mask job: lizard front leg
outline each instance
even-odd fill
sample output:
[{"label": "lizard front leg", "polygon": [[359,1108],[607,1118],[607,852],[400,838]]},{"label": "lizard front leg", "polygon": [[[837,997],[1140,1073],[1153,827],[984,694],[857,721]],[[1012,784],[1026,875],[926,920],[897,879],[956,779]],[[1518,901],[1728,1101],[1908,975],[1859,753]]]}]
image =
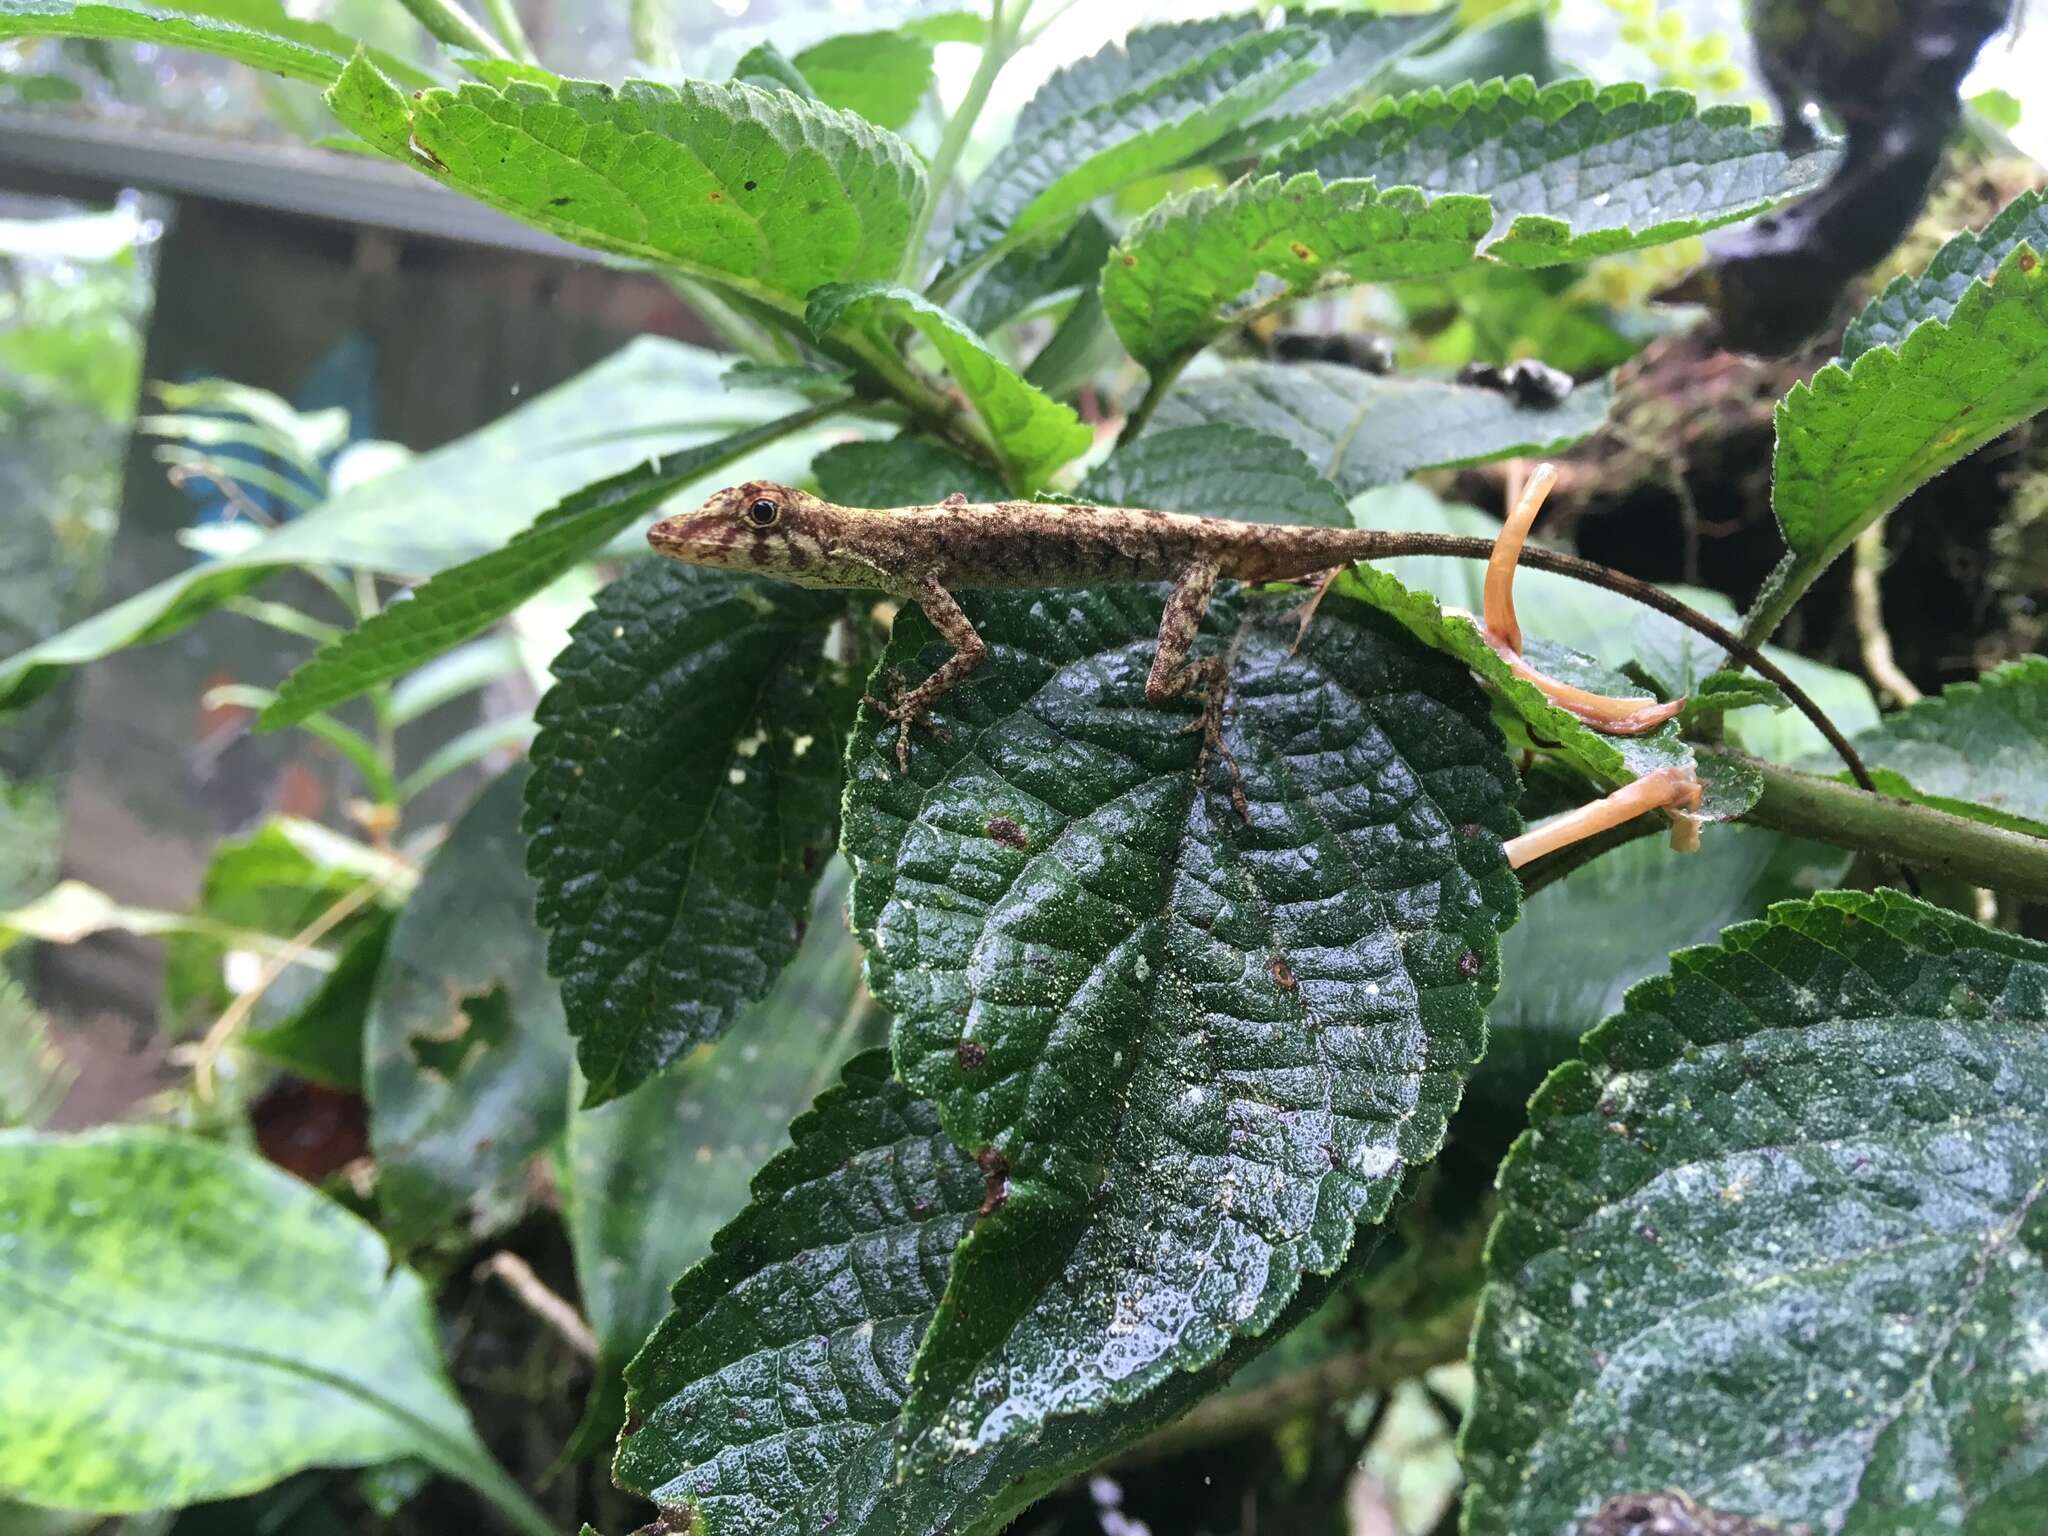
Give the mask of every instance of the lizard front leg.
[{"label": "lizard front leg", "polygon": [[1210,693],[1221,680],[1224,665],[1219,657],[1189,661],[1189,653],[1207,609],[1221,567],[1216,559],[1198,557],[1180,572],[1162,613],[1155,660],[1147,678],[1145,690],[1148,702],[1158,704],[1193,691]]},{"label": "lizard front leg", "polygon": [[926,720],[933,703],[972,673],[986,657],[986,644],[950,592],[933,579],[918,583],[910,593],[939,634],[954,647],[954,654],[927,678],[908,690],[896,687],[887,702],[868,695],[864,701],[898,726],[897,756],[900,772],[908,773],[911,724]]}]

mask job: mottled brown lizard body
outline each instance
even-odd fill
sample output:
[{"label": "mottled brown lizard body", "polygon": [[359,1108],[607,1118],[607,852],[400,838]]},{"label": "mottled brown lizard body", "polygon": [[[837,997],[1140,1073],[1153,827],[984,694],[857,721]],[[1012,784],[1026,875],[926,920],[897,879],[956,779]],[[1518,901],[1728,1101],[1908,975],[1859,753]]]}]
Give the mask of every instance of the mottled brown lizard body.
[{"label": "mottled brown lizard body", "polygon": [[[654,550],[685,563],[768,576],[807,587],[869,589],[916,601],[955,653],[928,678],[872,705],[898,724],[898,764],[907,770],[911,725],[980,664],[987,649],[953,595],[954,590],[1172,582],[1145,691],[1155,704],[1192,691],[1219,700],[1225,665],[1221,658],[1188,659],[1217,579],[1263,582],[1303,579],[1362,561],[1418,554],[1488,560],[1495,544],[1485,539],[1436,534],[1239,522],[1143,509],[1024,502],[971,503],[957,494],[940,503],[879,510],[844,507],[776,482],[754,481],[716,493],[694,512],[664,518],[649,531]],[[1733,634],[1655,587],[1568,554],[1529,548],[1521,562],[1626,594],[1705,635],[1776,684],[1825,734],[1866,788],[1869,777],[1844,738],[1789,677]],[[1214,707],[1204,717],[1214,739]]]}]

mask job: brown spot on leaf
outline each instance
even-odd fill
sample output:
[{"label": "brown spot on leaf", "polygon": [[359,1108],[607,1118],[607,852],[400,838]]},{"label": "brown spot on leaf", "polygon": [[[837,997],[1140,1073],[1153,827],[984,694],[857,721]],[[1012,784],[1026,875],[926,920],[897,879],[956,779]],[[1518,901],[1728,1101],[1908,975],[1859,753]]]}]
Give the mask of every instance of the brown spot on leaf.
[{"label": "brown spot on leaf", "polygon": [[712,203],[721,203],[725,200],[722,192],[717,190],[712,190],[708,195],[707,200]]},{"label": "brown spot on leaf", "polygon": [[1289,248],[1298,261],[1308,262],[1314,260],[1314,252],[1306,245],[1299,241],[1292,241]]},{"label": "brown spot on leaf", "polygon": [[1475,950],[1467,949],[1458,958],[1457,966],[1460,976],[1468,980],[1477,977],[1481,968],[1481,958]]},{"label": "brown spot on leaf", "polygon": [[985,830],[989,838],[1012,848],[1022,850],[1029,848],[1029,837],[1017,822],[1007,817],[998,815],[988,818]]},{"label": "brown spot on leaf", "polygon": [[1277,954],[1269,958],[1269,972],[1274,983],[1285,990],[1294,991],[1298,985],[1297,979],[1285,958]]},{"label": "brown spot on leaf", "polygon": [[1122,264],[1125,268],[1134,268],[1137,264],[1137,257],[1133,254],[1126,254],[1121,258]]},{"label": "brown spot on leaf", "polygon": [[1005,1204],[1009,1195],[1008,1166],[1006,1157],[992,1145],[976,1153],[976,1163],[984,1175],[986,1186],[985,1198],[977,1214],[983,1216],[992,1215]]},{"label": "brown spot on leaf", "polygon": [[2030,251],[2023,249],[2017,255],[2017,265],[2021,271],[2031,273],[2038,264],[2038,258]]},{"label": "brown spot on leaf", "polygon": [[970,1071],[978,1069],[985,1065],[988,1058],[987,1049],[977,1042],[963,1039],[956,1044],[956,1062],[961,1070]]}]

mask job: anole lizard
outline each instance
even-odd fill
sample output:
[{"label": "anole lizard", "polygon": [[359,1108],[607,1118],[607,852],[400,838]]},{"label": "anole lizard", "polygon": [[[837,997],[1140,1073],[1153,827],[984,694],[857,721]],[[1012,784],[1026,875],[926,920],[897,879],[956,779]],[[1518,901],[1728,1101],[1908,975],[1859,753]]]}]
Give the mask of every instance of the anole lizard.
[{"label": "anole lizard", "polygon": [[[1225,665],[1220,658],[1190,659],[1189,653],[1218,579],[1258,583],[1306,579],[1364,560],[1419,555],[1489,559],[1497,551],[1490,540],[1438,534],[1238,522],[1142,509],[1011,501],[972,504],[959,492],[939,503],[879,510],[844,507],[782,484],[752,481],[716,493],[695,511],[655,523],[648,538],[656,552],[687,563],[765,575],[807,587],[870,589],[915,601],[955,653],[929,677],[873,706],[898,725],[898,765],[907,771],[911,725],[982,663],[986,645],[952,594],[957,590],[1171,582],[1145,695],[1154,703],[1215,687]],[[1791,678],[1735,635],[1654,586],[1573,556],[1540,549],[1518,550],[1513,555],[1528,564],[1617,591],[1666,614],[1716,643],[1775,684],[1820,729],[1866,789],[1872,786],[1852,747]],[[1676,709],[1673,705],[1628,718],[1553,694],[1566,707],[1607,731],[1650,728]],[[1524,531],[1551,478],[1540,471],[1516,511]]]}]

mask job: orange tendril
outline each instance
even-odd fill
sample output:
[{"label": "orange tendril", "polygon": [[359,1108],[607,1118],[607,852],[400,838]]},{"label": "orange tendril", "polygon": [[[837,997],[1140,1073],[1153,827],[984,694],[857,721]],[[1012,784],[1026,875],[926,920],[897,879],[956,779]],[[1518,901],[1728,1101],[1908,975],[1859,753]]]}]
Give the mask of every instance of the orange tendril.
[{"label": "orange tendril", "polygon": [[1663,810],[1671,820],[1671,844],[1675,851],[1697,851],[1702,820],[1697,813],[1703,790],[1692,768],[1671,766],[1653,770],[1601,799],[1546,821],[1504,845],[1510,866],[1516,868],[1652,811]]},{"label": "orange tendril", "polygon": [[1513,602],[1513,582],[1530,529],[1558,477],[1555,466],[1544,462],[1530,474],[1498,536],[1484,576],[1481,634],[1518,677],[1536,686],[1550,700],[1592,728],[1611,735],[1640,735],[1656,728],[1683,708],[1684,697],[1667,703],[1602,695],[1561,682],[1535,669],[1522,658],[1523,637]]}]

